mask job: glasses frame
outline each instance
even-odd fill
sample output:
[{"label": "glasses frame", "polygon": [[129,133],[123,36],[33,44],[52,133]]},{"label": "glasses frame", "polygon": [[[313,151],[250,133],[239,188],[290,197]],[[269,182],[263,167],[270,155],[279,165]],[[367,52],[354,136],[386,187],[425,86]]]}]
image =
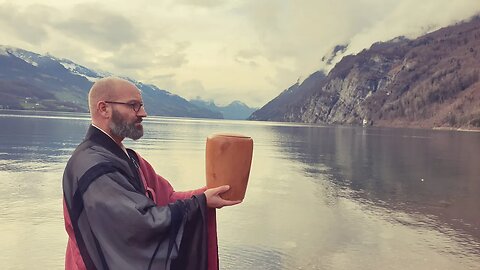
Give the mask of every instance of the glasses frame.
[{"label": "glasses frame", "polygon": [[127,105],[131,107],[133,111],[135,111],[137,114],[140,110],[144,105],[143,103],[139,102],[133,102],[135,103],[129,102],[125,102],[107,101],[103,101],[106,103],[112,104],[116,104]]}]

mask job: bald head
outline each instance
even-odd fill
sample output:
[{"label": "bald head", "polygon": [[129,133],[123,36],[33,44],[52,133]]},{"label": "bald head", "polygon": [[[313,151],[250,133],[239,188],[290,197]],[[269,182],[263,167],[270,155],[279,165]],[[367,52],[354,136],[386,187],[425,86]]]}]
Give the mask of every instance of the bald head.
[{"label": "bald head", "polygon": [[106,101],[117,100],[122,93],[128,89],[136,88],[134,84],[126,80],[114,77],[107,77],[99,80],[94,83],[89,92],[88,99],[90,114],[94,117],[97,111],[97,105],[99,101]]},{"label": "bald head", "polygon": [[90,90],[88,97],[89,107],[93,124],[111,136],[119,145],[125,137],[136,139],[140,138],[143,134],[143,128],[141,124],[143,118],[147,116],[146,112],[143,106],[143,102],[140,90],[132,83],[126,80],[114,77],[109,77],[101,79],[94,83]]}]

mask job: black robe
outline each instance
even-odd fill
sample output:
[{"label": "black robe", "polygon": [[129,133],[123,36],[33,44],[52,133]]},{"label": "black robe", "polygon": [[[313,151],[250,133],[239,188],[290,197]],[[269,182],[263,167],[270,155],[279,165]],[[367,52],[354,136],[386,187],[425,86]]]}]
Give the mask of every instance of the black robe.
[{"label": "black robe", "polygon": [[[77,248],[86,269],[207,269],[206,197],[202,194],[185,200],[179,200],[166,206],[156,206],[153,200],[147,197],[139,175],[135,153],[129,150],[130,158],[109,136],[91,125],[85,139],[77,148],[68,162],[64,173],[63,184],[66,227],[73,244],[72,251],[67,250],[67,256],[75,256],[75,248]],[[66,268],[70,267],[67,262],[76,260],[66,257]]]}]

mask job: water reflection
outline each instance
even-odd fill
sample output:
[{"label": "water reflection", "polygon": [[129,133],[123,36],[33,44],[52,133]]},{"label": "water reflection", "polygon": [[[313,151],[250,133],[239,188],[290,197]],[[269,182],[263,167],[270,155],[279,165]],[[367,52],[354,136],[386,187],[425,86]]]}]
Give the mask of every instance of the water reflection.
[{"label": "water reflection", "polygon": [[8,171],[13,170],[45,169],[50,167],[52,163],[57,163],[65,159],[72,151],[84,135],[88,124],[87,119],[74,121],[71,119],[58,118],[46,117],[23,115],[21,118],[8,115],[0,115],[0,118],[3,128],[0,132],[0,162],[0,170],[4,170]]},{"label": "water reflection", "polygon": [[[392,129],[368,129],[345,127],[324,127],[295,124],[150,117],[144,121],[145,137],[138,141],[126,141],[127,146],[134,148],[154,166],[157,172],[167,178],[177,190],[196,188],[205,184],[205,138],[212,133],[231,132],[253,136],[255,147],[250,180],[245,200],[240,206],[218,210],[218,229],[220,245],[220,263],[222,269],[473,269],[480,267],[479,200],[478,169],[480,134],[436,131]],[[61,180],[64,166],[72,151],[83,138],[90,121],[83,115],[70,115],[66,114],[9,116],[0,114],[0,125],[10,128],[0,129],[0,201],[4,207],[0,215],[0,269],[23,269],[36,265],[38,269],[62,269],[66,237],[63,226]]]},{"label": "water reflection", "polygon": [[379,206],[386,207],[392,211],[402,210],[412,214],[420,213],[424,216],[433,216],[426,223],[449,233],[440,226],[446,224],[465,231],[468,236],[480,240],[480,196],[480,183],[478,179],[480,169],[478,165],[480,144],[480,133],[460,133],[456,132],[402,129],[370,129],[346,127],[326,128],[300,128],[270,127],[278,134],[276,142],[282,147],[284,154],[291,159],[298,160],[307,165],[305,171],[312,179],[326,172],[331,175],[331,181],[343,188],[349,197],[357,197],[367,204],[372,203]]}]

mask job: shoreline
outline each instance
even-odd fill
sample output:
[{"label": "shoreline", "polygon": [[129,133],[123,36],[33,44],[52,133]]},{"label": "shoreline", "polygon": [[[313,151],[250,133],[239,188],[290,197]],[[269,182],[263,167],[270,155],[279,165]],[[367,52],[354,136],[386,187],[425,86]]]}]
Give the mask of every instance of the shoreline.
[{"label": "shoreline", "polygon": [[476,129],[462,128],[446,127],[434,127],[431,129],[436,130],[445,130],[452,131],[469,132],[480,132],[480,129]]},{"label": "shoreline", "polygon": [[[373,127],[386,128],[397,128],[414,129],[433,130],[446,131],[469,132],[480,132],[480,128],[473,128],[451,127],[427,127],[423,126],[399,125],[372,125],[370,126],[362,126],[365,128]],[[54,113],[64,114],[62,113],[71,114],[78,114],[81,116],[87,116],[90,114],[83,112],[62,111],[58,110],[57,111],[39,110],[24,110],[4,109],[0,109],[0,113],[5,112],[18,113],[19,115],[26,114],[32,114],[32,115],[40,113]],[[298,124],[312,124],[320,126],[337,126],[333,125],[318,123],[296,122],[282,122],[274,121],[252,120],[243,120],[241,121],[256,122],[271,122],[275,123]],[[347,124],[338,126],[342,126],[363,127],[360,125],[350,125]],[[153,115],[151,116],[165,117],[169,118],[170,116]],[[216,118],[201,118],[204,119],[210,119],[214,120]],[[190,117],[177,117],[182,118],[190,119]],[[191,119],[197,119],[196,117]],[[225,120],[230,120],[228,119],[222,119]]]}]

